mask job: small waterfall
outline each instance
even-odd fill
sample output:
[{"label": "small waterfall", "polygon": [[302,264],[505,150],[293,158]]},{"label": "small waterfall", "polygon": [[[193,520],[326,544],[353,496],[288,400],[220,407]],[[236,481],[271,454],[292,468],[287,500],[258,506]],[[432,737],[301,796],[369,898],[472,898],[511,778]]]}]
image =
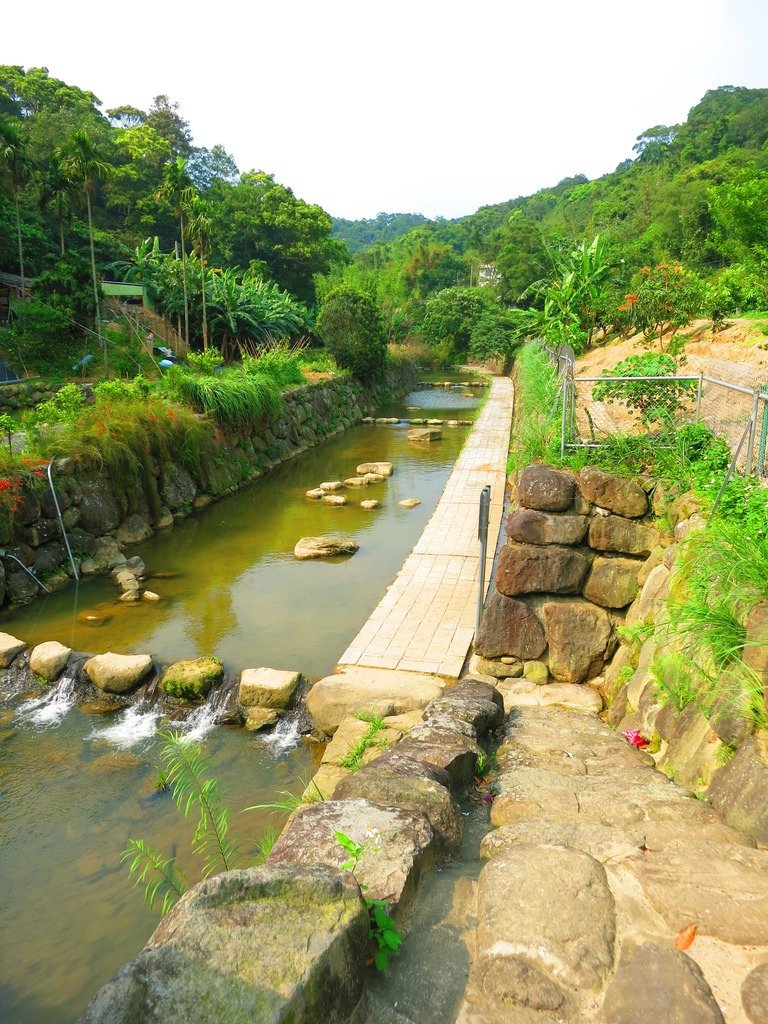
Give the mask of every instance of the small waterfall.
[{"label": "small waterfall", "polygon": [[155,734],[160,713],[151,709],[150,703],[146,698],[118,714],[116,720],[109,726],[93,731],[85,738],[89,740],[103,739],[120,749],[127,749],[151,739]]},{"label": "small waterfall", "polygon": [[215,701],[209,701],[197,708],[185,719],[174,722],[174,727],[184,733],[185,738],[191,741],[198,741],[204,738],[207,734],[218,722],[220,711]]},{"label": "small waterfall", "polygon": [[75,702],[75,678],[70,676],[63,676],[55,686],[41,697],[28,700],[22,703],[17,710],[17,716],[24,721],[38,727],[45,728],[57,725],[72,707]]},{"label": "small waterfall", "polygon": [[301,721],[299,715],[288,715],[279,719],[272,732],[258,734],[259,738],[264,744],[269,746],[275,755],[288,751],[297,745],[301,738]]}]

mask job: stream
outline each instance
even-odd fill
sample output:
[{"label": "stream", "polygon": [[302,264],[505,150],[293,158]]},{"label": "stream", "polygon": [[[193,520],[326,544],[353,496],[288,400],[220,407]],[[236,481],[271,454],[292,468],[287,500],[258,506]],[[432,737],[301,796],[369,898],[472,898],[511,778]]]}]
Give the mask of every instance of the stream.
[{"label": "stream", "polygon": [[[261,665],[298,670],[313,679],[328,673],[382,596],[429,520],[469,429],[444,427],[442,441],[428,445],[409,445],[404,427],[360,425],[283,465],[255,483],[125,553],[140,555],[153,577],[146,585],[161,596],[160,603],[123,604],[111,579],[94,577],[4,619],[0,627],[33,645],[52,638],[83,652],[150,653],[158,663],[216,654],[230,672]],[[145,838],[167,856],[175,852],[192,880],[200,876],[188,850],[194,824],[180,817],[169,795],[157,790],[159,731],[167,726],[148,701],[111,714],[90,714],[75,705],[73,681],[64,677],[43,696],[16,695],[0,702],[0,909],[0,1020],[21,1024],[68,1024],[81,1013],[98,987],[143,946],[159,920],[132,886],[119,856],[129,838]],[[287,812],[240,809],[302,792],[321,754],[318,745],[302,738],[289,717],[265,735],[217,725],[214,701],[192,711],[178,726],[203,745],[232,812],[231,832],[243,837],[242,866],[253,863],[263,834],[280,826]],[[424,387],[382,410],[381,415],[475,418],[480,392]],[[348,492],[349,505],[333,508],[309,501],[304,492],[324,481],[353,476],[359,462],[392,461],[395,475],[382,483]],[[299,537],[328,532],[350,533],[361,544],[358,554],[346,560],[297,562],[291,553]],[[79,620],[83,611],[101,616],[103,624],[95,627]],[[369,512],[358,507],[364,498],[377,498],[383,507]],[[422,503],[405,511],[397,502],[410,496]]]}]

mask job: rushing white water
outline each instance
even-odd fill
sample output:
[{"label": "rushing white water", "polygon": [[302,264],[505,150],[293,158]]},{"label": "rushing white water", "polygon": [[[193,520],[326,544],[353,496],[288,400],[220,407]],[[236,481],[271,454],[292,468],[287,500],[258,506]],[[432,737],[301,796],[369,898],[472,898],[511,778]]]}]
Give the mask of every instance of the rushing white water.
[{"label": "rushing white water", "polygon": [[277,754],[291,749],[299,743],[300,738],[299,723],[298,718],[283,717],[279,720],[274,729],[269,733],[260,734],[260,740],[272,748],[273,753]]},{"label": "rushing white water", "polygon": [[214,728],[218,721],[221,712],[209,702],[195,709],[186,719],[174,722],[174,729],[182,731],[186,739],[193,741],[199,741],[205,737],[210,730]]},{"label": "rushing white water", "polygon": [[44,728],[57,725],[63,718],[75,703],[75,680],[71,677],[64,676],[55,686],[41,697],[28,700],[22,703],[17,710],[17,716],[24,721],[38,727]]},{"label": "rushing white water", "polygon": [[140,701],[119,714],[111,725],[91,732],[85,739],[104,739],[121,749],[127,749],[151,739],[155,734],[160,716],[159,712],[151,710],[147,701]]}]

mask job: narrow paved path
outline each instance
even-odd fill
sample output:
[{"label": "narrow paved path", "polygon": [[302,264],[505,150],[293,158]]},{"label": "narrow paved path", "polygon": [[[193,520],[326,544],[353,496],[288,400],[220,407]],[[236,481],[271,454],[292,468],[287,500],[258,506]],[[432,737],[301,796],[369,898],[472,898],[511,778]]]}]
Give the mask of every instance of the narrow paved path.
[{"label": "narrow paved path", "polygon": [[507,459],[513,407],[513,388],[510,379],[499,377],[492,380],[489,397],[468,438],[435,511],[421,537],[377,608],[341,657],[339,667],[360,666],[437,674],[458,679],[474,634],[479,578],[479,544],[477,536],[479,499],[484,485],[491,484],[490,540],[486,571],[487,586],[503,510]]}]

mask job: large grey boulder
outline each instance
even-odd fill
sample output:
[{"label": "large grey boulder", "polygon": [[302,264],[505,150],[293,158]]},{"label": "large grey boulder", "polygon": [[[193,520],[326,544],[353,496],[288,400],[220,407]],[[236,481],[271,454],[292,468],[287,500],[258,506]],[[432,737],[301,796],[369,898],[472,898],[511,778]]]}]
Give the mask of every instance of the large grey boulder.
[{"label": "large grey boulder", "polygon": [[279,709],[286,708],[302,678],[300,672],[271,669],[266,666],[253,669],[245,669],[241,674],[239,688],[239,703],[246,707],[261,707]]},{"label": "large grey boulder", "polygon": [[26,643],[11,635],[4,632],[0,632],[0,668],[7,668],[18,654],[27,648]]},{"label": "large grey boulder", "polygon": [[531,509],[519,508],[508,516],[506,526],[507,535],[513,540],[522,543],[542,545],[554,544],[567,545],[578,544],[585,538],[589,525],[589,517],[581,515],[554,514]]},{"label": "large grey boulder", "polygon": [[594,467],[584,467],[579,474],[578,483],[579,489],[586,500],[600,507],[627,518],[635,518],[645,515],[648,510],[648,501],[646,493],[640,485],[634,481],[613,477]]},{"label": "large grey boulder", "polygon": [[647,1024],[652,1021],[656,1024],[724,1024],[724,1018],[698,964],[683,953],[647,942],[616,972],[609,985],[599,1019],[599,1024]]},{"label": "large grey boulder", "polygon": [[346,1024],[362,999],[368,915],[353,878],[318,865],[280,864],[232,872],[206,880],[187,893],[160,924],[144,950],[99,991],[80,1020],[80,1024],[232,1024],[248,1022],[307,1024]]},{"label": "large grey boulder", "polygon": [[520,505],[525,508],[536,510],[558,512],[568,509],[572,504],[576,490],[574,476],[544,465],[532,465],[525,468],[520,475],[517,492],[517,498]]},{"label": "large grey boulder", "polygon": [[294,557],[299,560],[334,557],[340,555],[353,554],[359,550],[359,545],[353,538],[333,535],[325,535],[316,537],[302,537],[294,547]]},{"label": "large grey boulder", "polygon": [[731,761],[715,773],[709,793],[710,801],[724,816],[727,823],[746,832],[760,843],[768,844],[768,734],[764,730],[754,736],[748,737],[739,747]]},{"label": "large grey boulder", "polygon": [[746,978],[741,988],[742,1004],[744,1009],[751,1024],[768,1024],[768,961],[755,968]]},{"label": "large grey boulder", "polygon": [[543,546],[508,542],[500,553],[496,577],[496,587],[501,593],[512,597],[523,594],[541,593],[566,594],[576,594],[580,592],[590,567],[591,559],[589,555],[577,549],[553,545]]},{"label": "large grey boulder", "polygon": [[338,871],[349,856],[336,839],[337,832],[347,835],[356,843],[364,845],[364,851],[355,869],[355,876],[368,898],[385,900],[394,908],[405,909],[413,899],[422,874],[432,866],[436,854],[434,834],[426,816],[419,811],[379,806],[362,799],[333,799],[313,803],[299,810],[274,845],[268,857],[267,864],[321,864]]},{"label": "large grey boulder", "polygon": [[114,487],[109,480],[98,478],[92,478],[82,481],[82,495],[80,503],[80,517],[79,524],[82,529],[97,536],[107,534],[116,529],[121,521],[122,515],[116,499]]},{"label": "large grey boulder", "polygon": [[550,601],[544,604],[541,613],[549,648],[548,664],[551,675],[558,681],[568,683],[579,683],[598,674],[602,668],[612,633],[611,622],[608,615],[603,609],[583,600]]},{"label": "large grey boulder", "polygon": [[148,655],[124,655],[108,652],[89,659],[83,665],[84,671],[93,684],[103,691],[111,693],[126,693],[136,688],[153,670],[152,658]]},{"label": "large grey boulder", "polygon": [[475,639],[474,648],[475,652],[485,658],[494,658],[506,656],[522,659],[534,659],[540,657],[546,648],[546,640],[543,627],[532,609],[522,601],[511,598],[495,590],[483,615],[480,628]]}]

